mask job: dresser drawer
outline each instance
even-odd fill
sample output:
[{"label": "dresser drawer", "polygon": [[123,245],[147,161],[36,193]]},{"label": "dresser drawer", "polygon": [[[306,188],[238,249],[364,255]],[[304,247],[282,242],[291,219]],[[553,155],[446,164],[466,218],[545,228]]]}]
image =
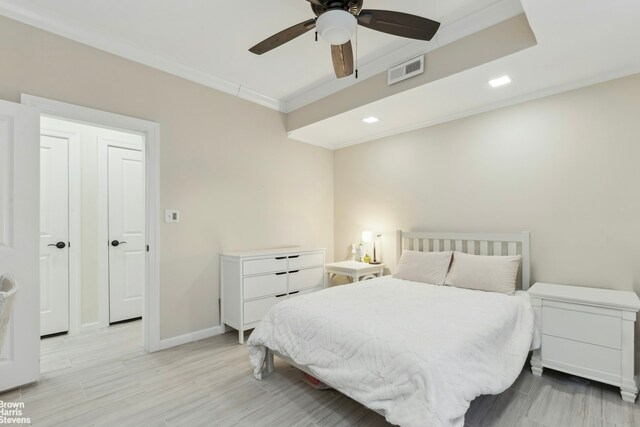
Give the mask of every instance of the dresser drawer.
[{"label": "dresser drawer", "polygon": [[542,334],[541,354],[544,366],[547,366],[581,375],[587,375],[598,379],[619,380],[621,373],[621,351],[613,349],[551,336]]},{"label": "dresser drawer", "polygon": [[552,307],[542,306],[542,317],[541,332],[548,335],[616,349],[621,349],[622,345],[621,339],[622,319],[615,317],[578,311],[569,310]]},{"label": "dresser drawer", "polygon": [[323,267],[319,267],[302,270],[289,271],[289,292],[294,291],[323,286],[324,275],[324,271]]},{"label": "dresser drawer", "polygon": [[313,253],[311,254],[302,254],[298,256],[289,256],[288,271],[297,270],[311,267],[322,266],[324,265],[324,257],[323,253]]},{"label": "dresser drawer", "polygon": [[286,271],[287,267],[287,257],[284,256],[280,257],[275,257],[259,259],[247,260],[243,261],[243,275],[248,275],[261,274],[275,272]]},{"label": "dresser drawer", "polygon": [[286,273],[276,273],[259,276],[245,277],[243,280],[243,289],[244,293],[243,296],[245,300],[279,294],[287,292],[287,277]]},{"label": "dresser drawer", "polygon": [[276,297],[274,296],[247,302],[244,303],[244,314],[243,318],[245,324],[248,324],[260,321],[272,307],[278,303],[287,299],[287,294],[285,294],[281,297]]}]

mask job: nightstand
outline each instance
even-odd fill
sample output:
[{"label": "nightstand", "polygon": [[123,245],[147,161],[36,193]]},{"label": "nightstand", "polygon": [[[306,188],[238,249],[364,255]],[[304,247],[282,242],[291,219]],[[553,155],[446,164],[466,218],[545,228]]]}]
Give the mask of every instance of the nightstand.
[{"label": "nightstand", "polygon": [[620,387],[623,400],[634,403],[637,395],[639,383],[634,374],[634,359],[635,355],[634,338],[636,315],[640,308],[640,300],[634,292],[541,283],[536,283],[528,290],[534,310],[536,325],[541,334],[541,347],[533,352],[531,364],[533,374],[540,376],[546,367]]},{"label": "nightstand", "polygon": [[341,275],[349,277],[354,282],[371,279],[383,276],[385,264],[371,264],[355,261],[342,261],[340,262],[330,263],[325,265],[325,270],[328,280],[327,284],[330,285],[332,278],[336,275]]}]

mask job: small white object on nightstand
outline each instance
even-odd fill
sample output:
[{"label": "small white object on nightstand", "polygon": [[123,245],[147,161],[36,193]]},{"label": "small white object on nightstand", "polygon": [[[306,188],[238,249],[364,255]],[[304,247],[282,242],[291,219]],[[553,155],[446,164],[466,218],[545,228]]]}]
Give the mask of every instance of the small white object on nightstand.
[{"label": "small white object on nightstand", "polygon": [[371,264],[355,261],[342,261],[324,265],[328,280],[327,283],[329,285],[333,277],[337,275],[342,275],[351,278],[352,282],[359,282],[357,281],[372,279],[376,277],[380,277],[383,275],[385,266],[384,264]]},{"label": "small white object on nightstand", "polygon": [[545,283],[537,283],[528,290],[534,310],[536,325],[541,334],[541,347],[533,352],[531,363],[533,375],[541,375],[544,367],[569,373],[620,387],[623,400],[633,403],[637,397],[639,382],[634,373],[634,360],[635,354],[634,337],[636,316],[640,308],[640,300],[634,292],[549,284]]}]

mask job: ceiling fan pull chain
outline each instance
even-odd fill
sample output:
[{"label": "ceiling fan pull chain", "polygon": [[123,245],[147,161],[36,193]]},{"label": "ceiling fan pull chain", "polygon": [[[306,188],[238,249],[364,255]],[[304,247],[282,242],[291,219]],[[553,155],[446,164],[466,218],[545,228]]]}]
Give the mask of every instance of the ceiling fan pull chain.
[{"label": "ceiling fan pull chain", "polygon": [[356,51],[355,60],[356,64],[355,71],[355,78],[357,81],[358,77],[358,34],[358,28],[356,27],[355,35],[356,41],[356,45],[355,49]]},{"label": "ceiling fan pull chain", "polygon": [[315,41],[318,42],[318,33],[316,30],[315,35]]}]

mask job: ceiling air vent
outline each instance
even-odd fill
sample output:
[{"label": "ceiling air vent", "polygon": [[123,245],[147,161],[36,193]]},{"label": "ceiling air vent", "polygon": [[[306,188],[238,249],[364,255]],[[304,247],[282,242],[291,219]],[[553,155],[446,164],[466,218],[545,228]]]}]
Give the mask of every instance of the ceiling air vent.
[{"label": "ceiling air vent", "polygon": [[424,55],[405,62],[388,70],[388,85],[392,85],[399,82],[423,73],[424,71]]}]

